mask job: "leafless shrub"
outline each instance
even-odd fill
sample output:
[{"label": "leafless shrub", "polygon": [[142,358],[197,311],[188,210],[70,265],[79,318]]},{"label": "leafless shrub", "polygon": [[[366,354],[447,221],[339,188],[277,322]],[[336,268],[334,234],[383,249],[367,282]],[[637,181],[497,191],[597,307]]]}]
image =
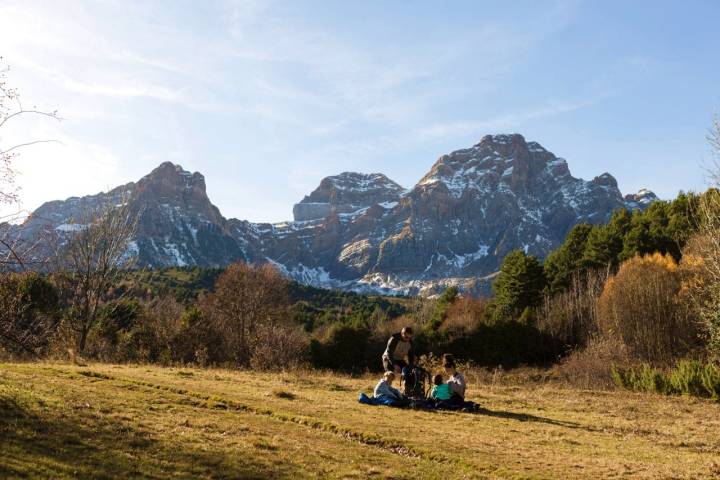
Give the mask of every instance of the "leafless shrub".
[{"label": "leafless shrub", "polygon": [[607,270],[591,270],[586,272],[577,272],[573,274],[569,288],[554,295],[545,295],[537,314],[537,326],[543,332],[547,333],[566,347],[584,346],[589,338],[597,334],[597,301],[601,294],[608,277]]},{"label": "leafless shrub", "polygon": [[626,345],[614,338],[604,338],[600,336],[590,339],[585,347],[574,351],[553,368],[554,372],[560,380],[576,387],[587,389],[594,389],[598,388],[607,389],[613,388],[612,371],[613,365],[626,365],[631,361]]},{"label": "leafless shrub", "polygon": [[483,321],[488,300],[475,298],[468,296],[461,296],[455,300],[446,313],[446,317],[441,326],[441,330],[445,332],[450,340],[469,334]]},{"label": "leafless shrub", "polygon": [[260,325],[256,331],[250,362],[251,368],[259,370],[276,370],[290,368],[296,368],[307,361],[309,343],[307,335],[298,328],[279,325]]}]

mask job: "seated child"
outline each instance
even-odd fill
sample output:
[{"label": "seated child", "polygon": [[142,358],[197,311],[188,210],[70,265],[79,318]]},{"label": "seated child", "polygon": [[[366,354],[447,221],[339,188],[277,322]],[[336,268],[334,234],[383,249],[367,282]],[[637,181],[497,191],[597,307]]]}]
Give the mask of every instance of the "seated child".
[{"label": "seated child", "polygon": [[374,398],[398,401],[403,401],[404,399],[400,391],[392,387],[392,383],[395,378],[395,373],[391,371],[386,371],[383,376],[374,389]]},{"label": "seated child", "polygon": [[432,389],[430,396],[436,400],[448,400],[451,398],[452,394],[449,384],[445,383],[441,374],[435,375],[433,380],[434,386]]}]

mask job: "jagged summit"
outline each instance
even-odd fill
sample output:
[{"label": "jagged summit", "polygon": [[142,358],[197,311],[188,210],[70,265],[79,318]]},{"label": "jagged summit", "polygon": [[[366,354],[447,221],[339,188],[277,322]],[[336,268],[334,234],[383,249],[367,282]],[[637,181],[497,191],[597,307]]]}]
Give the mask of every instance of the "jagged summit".
[{"label": "jagged summit", "polygon": [[205,192],[206,188],[204,176],[198,172],[192,173],[186,170],[180,165],[168,161],[162,163],[148,174],[139,180],[138,185],[147,183],[164,188],[173,188],[177,187],[186,188],[194,188]]},{"label": "jagged summit", "polygon": [[545,190],[552,184],[567,195],[579,195],[584,191],[593,191],[595,186],[601,187],[620,202],[621,197],[616,180],[610,174],[605,173],[588,182],[572,177],[566,161],[556,156],[536,142],[527,142],[521,134],[485,135],[479,143],[470,148],[458,150],[440,157],[425,177],[422,178],[416,187],[421,189],[436,188],[442,184],[455,199],[467,195],[488,195],[498,190],[506,189],[516,194],[523,192],[530,194]]},{"label": "jagged summit", "polygon": [[368,174],[353,172],[344,172],[338,175],[326,177],[321,181],[319,186],[309,195],[305,196],[303,200],[294,206],[293,213],[295,221],[304,221],[323,218],[333,212],[338,213],[349,213],[381,203],[398,201],[405,189],[382,173],[374,173]]}]

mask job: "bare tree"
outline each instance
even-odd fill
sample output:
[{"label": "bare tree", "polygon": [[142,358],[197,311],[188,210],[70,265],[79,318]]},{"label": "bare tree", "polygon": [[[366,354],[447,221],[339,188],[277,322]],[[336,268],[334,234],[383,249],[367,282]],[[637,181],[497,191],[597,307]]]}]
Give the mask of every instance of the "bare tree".
[{"label": "bare tree", "polygon": [[698,214],[699,234],[687,247],[688,252],[694,255],[702,261],[702,281],[695,284],[697,288],[693,289],[693,296],[707,337],[709,350],[716,359],[720,359],[720,117],[715,116],[712,127],[708,132],[707,136],[714,158],[712,165],[708,170],[708,176],[712,187],[699,198]]},{"label": "bare tree", "polygon": [[258,342],[263,337],[260,332],[266,332],[274,326],[286,323],[289,303],[288,282],[272,265],[266,264],[256,267],[243,263],[237,263],[229,266],[216,282],[215,291],[206,298],[206,307],[217,330],[223,333],[226,351],[226,355],[239,365],[248,365],[251,361]]},{"label": "bare tree", "polygon": [[546,294],[537,314],[537,325],[540,330],[547,333],[567,347],[575,347],[584,346],[598,332],[597,313],[597,303],[609,275],[609,269],[601,269],[573,273],[570,284],[568,288],[554,295]]},{"label": "bare tree", "polygon": [[[14,205],[18,203],[19,189],[16,184],[16,175],[15,162],[22,149],[40,143],[56,142],[56,140],[32,140],[17,144],[9,145],[4,145],[2,134],[10,123],[22,117],[38,116],[45,117],[55,120],[60,120],[57,111],[49,112],[41,110],[36,107],[26,107],[21,100],[19,92],[8,83],[8,77],[9,67],[3,65],[3,58],[0,56],[0,205]],[[25,269],[39,243],[39,237],[32,240],[24,239],[10,224],[19,220],[22,214],[18,213],[0,218],[0,270],[12,270]]]},{"label": "bare tree", "polygon": [[76,220],[79,230],[70,239],[62,255],[64,271],[61,276],[65,281],[61,283],[70,302],[69,322],[71,327],[77,335],[77,350],[82,354],[85,349],[88,334],[97,321],[98,311],[110,287],[118,281],[121,270],[132,267],[136,259],[130,247],[130,242],[135,232],[139,214],[132,209],[128,198],[124,198],[119,205],[109,199],[99,207],[86,209],[82,218]]}]

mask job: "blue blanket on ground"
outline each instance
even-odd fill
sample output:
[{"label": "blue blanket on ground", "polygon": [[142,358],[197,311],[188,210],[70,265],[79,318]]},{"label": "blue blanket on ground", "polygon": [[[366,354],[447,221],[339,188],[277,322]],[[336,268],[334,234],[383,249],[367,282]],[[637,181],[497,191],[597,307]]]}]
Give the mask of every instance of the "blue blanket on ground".
[{"label": "blue blanket on ground", "polygon": [[437,401],[432,399],[407,401],[400,401],[383,396],[379,397],[370,397],[361,392],[359,395],[358,402],[364,404],[374,406],[382,405],[396,407],[407,407],[434,410],[454,410],[477,411],[479,407],[475,402],[459,400],[454,399]]},{"label": "blue blanket on ground", "polygon": [[396,400],[385,397],[378,397],[380,398],[373,397],[369,397],[364,393],[361,392],[358,401],[363,404],[375,406],[381,405],[390,406],[399,406],[399,404]]}]

